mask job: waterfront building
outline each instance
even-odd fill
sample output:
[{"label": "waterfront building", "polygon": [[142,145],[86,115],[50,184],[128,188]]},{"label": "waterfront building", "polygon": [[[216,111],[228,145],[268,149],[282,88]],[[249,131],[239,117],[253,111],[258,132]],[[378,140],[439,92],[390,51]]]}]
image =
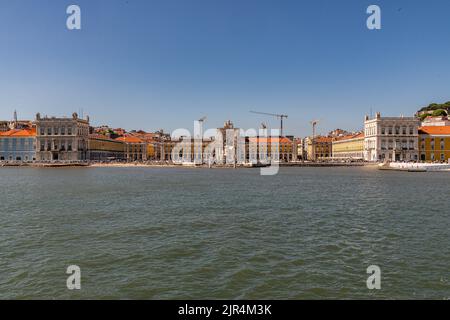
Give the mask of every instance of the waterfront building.
[{"label": "waterfront building", "polygon": [[294,139],[293,140],[293,146],[294,160],[304,160],[306,157],[304,146],[304,139],[300,138],[296,138]]},{"label": "waterfront building", "polygon": [[41,117],[38,112],[35,122],[37,137],[37,146],[36,157],[37,161],[86,161],[87,157],[89,128],[89,117],[81,120],[75,112],[71,118]]},{"label": "waterfront building", "polygon": [[428,126],[424,127],[419,127],[419,143],[420,161],[429,161],[450,162],[450,126]]},{"label": "waterfront building", "polygon": [[125,160],[125,144],[123,141],[119,141],[100,134],[90,134],[88,138],[88,159],[92,161],[98,161],[121,160]]},{"label": "waterfront building", "polygon": [[345,159],[364,160],[364,132],[357,132],[359,133],[348,134],[343,136],[339,136],[333,139],[332,144],[332,159]]},{"label": "waterfront building", "polygon": [[[296,156],[297,150],[294,151],[294,144],[292,140],[286,137],[250,137],[247,139],[247,158],[248,162],[255,163],[265,163],[270,161],[274,161],[289,162],[295,160]],[[274,146],[276,149],[272,153],[272,149]]]},{"label": "waterfront building", "polygon": [[418,138],[418,132],[420,121],[414,117],[381,117],[379,111],[374,118],[370,120],[368,116],[365,117],[364,128],[365,139],[364,142],[364,160],[376,162],[379,161],[418,161],[419,157]]},{"label": "waterfront building", "polygon": [[143,161],[147,161],[147,146],[146,142],[139,138],[133,136],[125,135],[127,136],[120,137],[116,139],[119,143],[120,142],[124,143],[125,149],[125,158],[128,162]]},{"label": "waterfront building", "polygon": [[333,138],[326,136],[318,136],[313,138],[309,137],[305,138],[306,152],[306,156],[309,161],[328,160],[332,157],[332,142]]},{"label": "waterfront building", "polygon": [[17,161],[30,162],[36,160],[36,128],[26,128],[24,129],[15,129],[9,130],[5,132],[0,132],[0,161]]}]

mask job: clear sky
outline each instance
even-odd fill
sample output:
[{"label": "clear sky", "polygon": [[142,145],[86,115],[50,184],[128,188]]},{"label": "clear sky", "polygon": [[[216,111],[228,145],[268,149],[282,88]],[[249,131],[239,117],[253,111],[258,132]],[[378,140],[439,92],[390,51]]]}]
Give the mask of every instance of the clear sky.
[{"label": "clear sky", "polygon": [[[358,0],[137,0],[0,0],[0,119],[10,120],[16,108],[20,118],[33,119],[36,113],[59,116],[82,110],[90,116],[92,125],[106,124],[116,127],[148,130],[186,128],[192,129],[194,120],[207,115],[206,127],[218,127],[229,118],[240,128],[256,128],[263,120],[276,129],[278,122],[274,119],[249,113],[250,110],[288,114],[285,133],[304,136],[310,133],[309,120],[320,119],[319,132],[325,133],[334,128],[361,129],[364,116],[372,110],[393,116],[413,114],[418,108],[430,103],[450,100],[450,0],[413,1],[409,0],[372,1]],[[66,27],[66,7],[77,3],[82,9],[82,31],[69,31]],[[382,29],[374,32],[366,28],[366,9],[371,4],[378,4],[382,11]]]}]

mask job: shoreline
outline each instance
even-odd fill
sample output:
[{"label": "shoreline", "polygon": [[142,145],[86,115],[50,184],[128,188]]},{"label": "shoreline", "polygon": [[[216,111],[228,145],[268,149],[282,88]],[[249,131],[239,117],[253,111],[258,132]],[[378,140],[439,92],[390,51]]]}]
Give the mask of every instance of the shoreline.
[{"label": "shoreline", "polygon": [[[202,169],[254,169],[268,167],[267,165],[251,165],[247,164],[234,166],[232,165],[215,165],[209,166],[205,164],[200,165],[188,164],[158,163],[0,163],[0,168],[9,168],[13,167],[18,168],[26,167],[31,168],[179,168]],[[328,168],[359,167],[378,168],[379,170],[392,171],[417,172],[450,172],[450,169],[444,168],[440,168],[440,170],[419,170],[416,168],[404,168],[400,167],[400,163],[398,167],[392,167],[380,166],[380,164],[363,162],[343,163],[319,163],[300,162],[296,163],[279,163],[279,168]]]},{"label": "shoreline", "polygon": [[[205,164],[199,165],[190,164],[156,163],[4,163],[0,164],[0,168],[5,167],[21,167],[44,168],[68,168],[72,167],[95,168],[189,168],[212,169],[231,169],[254,168],[270,167],[270,165],[264,165],[258,164],[254,165],[248,164],[234,166],[232,165],[215,165],[209,166]],[[280,168],[289,167],[354,167],[375,166],[375,164],[369,163],[316,163],[301,162],[297,163],[280,163],[278,164]]]}]

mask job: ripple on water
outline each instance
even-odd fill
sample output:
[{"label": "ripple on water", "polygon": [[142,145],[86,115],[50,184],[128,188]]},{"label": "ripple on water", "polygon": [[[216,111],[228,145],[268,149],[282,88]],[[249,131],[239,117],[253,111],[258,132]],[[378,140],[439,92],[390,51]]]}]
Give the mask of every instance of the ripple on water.
[{"label": "ripple on water", "polygon": [[[73,298],[202,299],[292,299],[449,298],[450,289],[448,268],[450,256],[448,245],[450,238],[448,206],[444,196],[450,193],[449,175],[421,175],[421,185],[427,185],[427,193],[418,187],[413,175],[380,172],[364,168],[285,168],[276,177],[261,177],[257,170],[210,170],[131,168],[119,169],[66,170],[0,169],[0,175],[6,193],[0,193],[2,208],[0,228],[0,298]],[[82,267],[83,288],[82,292],[68,292],[65,287],[65,269],[70,263]],[[381,266],[383,290],[376,292],[366,290],[367,267],[373,264]]]}]

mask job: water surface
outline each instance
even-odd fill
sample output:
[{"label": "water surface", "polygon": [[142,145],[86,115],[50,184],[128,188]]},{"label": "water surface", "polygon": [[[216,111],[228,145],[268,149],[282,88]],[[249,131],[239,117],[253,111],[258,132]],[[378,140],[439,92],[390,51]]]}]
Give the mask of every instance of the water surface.
[{"label": "water surface", "polygon": [[[7,299],[107,299],[307,299],[334,298],[387,299],[450,298],[450,173],[414,173],[378,171],[370,168],[283,168],[277,176],[260,176],[258,169],[95,168],[62,169],[0,168],[0,298]],[[80,266],[82,274],[82,290],[70,292],[66,287],[66,267],[73,264]],[[371,291],[366,288],[366,267],[377,264],[382,270],[382,290]]]}]

